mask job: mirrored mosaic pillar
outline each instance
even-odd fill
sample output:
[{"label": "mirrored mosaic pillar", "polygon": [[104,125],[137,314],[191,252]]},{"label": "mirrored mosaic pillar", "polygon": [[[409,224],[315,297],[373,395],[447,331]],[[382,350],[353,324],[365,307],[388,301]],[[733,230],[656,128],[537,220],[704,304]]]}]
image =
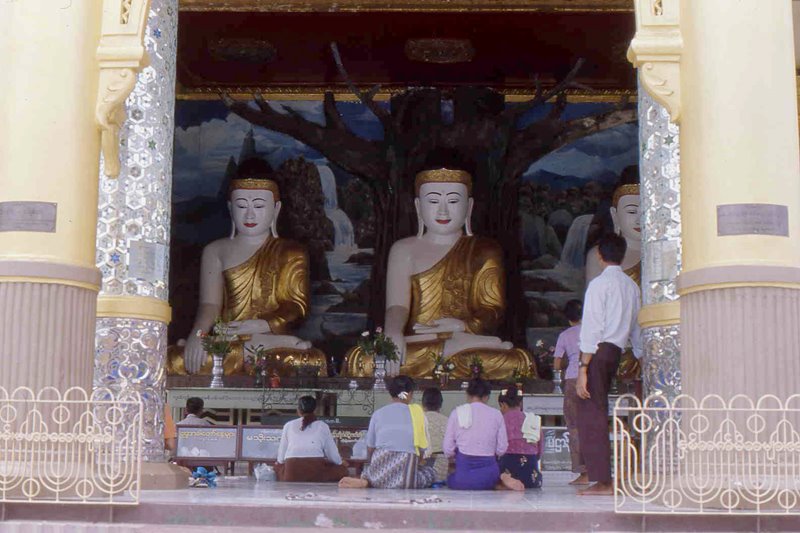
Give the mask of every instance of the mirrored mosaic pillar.
[{"label": "mirrored mosaic pillar", "polygon": [[127,119],[120,132],[121,173],[117,179],[105,177],[101,159],[97,230],[97,250],[96,263],[102,274],[102,288],[98,301],[97,328],[95,343],[94,386],[140,393],[145,405],[144,428],[145,441],[144,454],[145,460],[158,461],[164,459],[163,426],[167,325],[170,319],[168,300],[168,272],[175,92],[175,77],[178,0],[152,0],[144,42],[151,62],[139,75],[135,88],[126,102]]},{"label": "mirrored mosaic pillar", "polygon": [[671,399],[681,393],[680,348],[680,312],[676,280],[681,268],[680,154],[679,127],[671,121],[668,111],[653,99],[644,87],[640,85],[639,92],[640,166],[642,222],[642,285],[643,307],[640,318],[643,328],[644,357],[642,367],[644,395],[661,394]]}]

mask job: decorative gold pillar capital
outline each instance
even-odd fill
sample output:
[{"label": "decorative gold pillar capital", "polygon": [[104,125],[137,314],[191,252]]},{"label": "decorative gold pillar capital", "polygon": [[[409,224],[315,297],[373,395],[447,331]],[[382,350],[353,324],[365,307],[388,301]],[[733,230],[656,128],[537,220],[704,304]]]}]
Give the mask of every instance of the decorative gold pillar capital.
[{"label": "decorative gold pillar capital", "polygon": [[667,109],[674,123],[679,123],[681,110],[680,99],[680,61],[683,48],[683,41],[680,29],[680,0],[635,0],[636,22],[637,30],[628,50],[627,58],[639,71],[639,77],[642,84],[658,103]]},{"label": "decorative gold pillar capital", "polygon": [[666,302],[646,305],[641,308],[638,318],[638,322],[642,328],[659,327],[671,326],[680,324],[680,300]]},{"label": "decorative gold pillar capital", "polygon": [[101,131],[101,147],[105,162],[105,172],[108,177],[117,177],[120,171],[118,140],[118,134],[125,117],[124,102],[135,86],[137,72],[149,63],[143,40],[151,0],[103,0],[103,10],[100,40],[96,55],[100,68],[98,90],[95,112],[96,121]]},{"label": "decorative gold pillar capital", "polygon": [[114,296],[100,295],[97,301],[97,318],[133,318],[143,320],[149,320],[161,322],[165,324],[169,324],[171,320],[171,308],[167,302],[156,298],[127,295]]}]

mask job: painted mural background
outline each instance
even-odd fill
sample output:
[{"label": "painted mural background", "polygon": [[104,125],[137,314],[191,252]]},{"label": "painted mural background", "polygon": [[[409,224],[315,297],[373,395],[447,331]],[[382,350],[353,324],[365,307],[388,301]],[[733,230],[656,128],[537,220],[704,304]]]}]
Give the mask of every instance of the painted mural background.
[{"label": "painted mural background", "polygon": [[[309,247],[313,293],[310,317],[295,334],[312,341],[334,359],[340,358],[366,325],[366,309],[371,289],[369,282],[375,222],[370,191],[364,184],[330,162],[314,150],[288,136],[252,126],[216,101],[177,101],[176,113],[170,282],[173,319],[170,329],[170,344],[189,334],[198,300],[198,273],[203,245],[230,234],[231,224],[226,205],[227,184],[238,163],[252,156],[261,156],[273,167],[284,202],[279,225],[280,235],[298,240]],[[527,303],[527,338],[530,347],[540,340],[552,346],[559,331],[567,325],[561,310],[568,299],[582,298],[585,254],[595,235],[610,227],[608,210],[611,194],[624,169],[638,163],[638,132],[636,124],[626,124],[579,140],[552,153],[531,165],[524,174],[519,196],[520,236],[524,252],[520,264],[505,267],[522,269]],[[339,102],[336,106],[350,129],[364,138],[379,140],[383,132],[378,120],[359,102]],[[324,123],[321,101],[284,101],[270,104],[277,109],[288,108],[319,124]],[[564,113],[565,120],[591,115],[611,108],[609,103],[569,103]],[[522,116],[520,126],[549,111],[546,105]],[[445,102],[442,113],[452,115],[452,107]]]}]

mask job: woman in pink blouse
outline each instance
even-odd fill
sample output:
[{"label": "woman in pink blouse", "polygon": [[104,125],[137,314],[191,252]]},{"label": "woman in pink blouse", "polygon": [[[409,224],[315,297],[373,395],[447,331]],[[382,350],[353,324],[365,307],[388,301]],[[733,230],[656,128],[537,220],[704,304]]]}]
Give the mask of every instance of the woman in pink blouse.
[{"label": "woman in pink blouse", "polygon": [[467,403],[458,407],[450,414],[443,444],[443,450],[446,456],[451,457],[455,456],[455,470],[448,478],[447,483],[449,488],[457,490],[490,490],[496,488],[502,488],[514,490],[524,490],[524,485],[507,473],[501,473],[496,459],[507,451],[508,444],[506,430],[502,414],[496,409],[489,407],[487,403],[490,393],[489,383],[481,379],[474,379],[469,382],[467,393]]},{"label": "woman in pink blouse", "polygon": [[515,479],[521,481],[526,488],[541,488],[542,478],[539,468],[539,461],[542,451],[542,443],[540,427],[533,431],[533,424],[526,426],[523,433],[523,427],[527,415],[522,410],[522,397],[516,387],[512,386],[502,391],[498,399],[507,432],[508,446],[505,454],[500,458],[499,465],[502,473],[511,475]]}]

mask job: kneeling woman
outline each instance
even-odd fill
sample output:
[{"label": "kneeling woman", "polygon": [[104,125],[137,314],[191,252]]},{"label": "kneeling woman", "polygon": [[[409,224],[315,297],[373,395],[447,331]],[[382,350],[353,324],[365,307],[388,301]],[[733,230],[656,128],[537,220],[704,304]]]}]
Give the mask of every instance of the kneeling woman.
[{"label": "kneeling woman", "polygon": [[455,470],[448,478],[448,487],[457,490],[482,490],[501,489],[524,490],[524,485],[506,472],[500,473],[497,458],[505,453],[508,446],[507,433],[502,414],[497,410],[486,405],[490,394],[490,387],[488,382],[478,378],[470,381],[467,390],[467,403],[458,407],[450,415],[443,445],[444,454],[450,457],[455,456]]},{"label": "kneeling woman", "polygon": [[300,417],[285,424],[281,438],[275,470],[278,481],[301,482],[335,482],[347,475],[347,468],[342,463],[341,457],[328,425],[315,419],[316,399],[310,396],[302,396],[298,402],[298,413]]},{"label": "kneeling woman", "polygon": [[512,386],[501,392],[498,401],[504,420],[507,432],[508,446],[505,454],[500,458],[499,463],[501,473],[507,473],[524,484],[526,488],[541,488],[542,479],[539,467],[539,460],[542,448],[541,431],[535,415],[522,413],[522,398],[516,387]]},{"label": "kneeling woman", "polygon": [[374,412],[371,418],[366,438],[368,450],[368,464],[365,465],[361,478],[343,478],[338,486],[345,488],[399,488],[414,489],[425,488],[431,485],[435,476],[434,469],[421,463],[420,458],[423,450],[428,447],[425,426],[425,418],[421,406],[411,404],[415,382],[407,376],[395,376],[389,384],[388,390],[392,398],[392,403]]}]

